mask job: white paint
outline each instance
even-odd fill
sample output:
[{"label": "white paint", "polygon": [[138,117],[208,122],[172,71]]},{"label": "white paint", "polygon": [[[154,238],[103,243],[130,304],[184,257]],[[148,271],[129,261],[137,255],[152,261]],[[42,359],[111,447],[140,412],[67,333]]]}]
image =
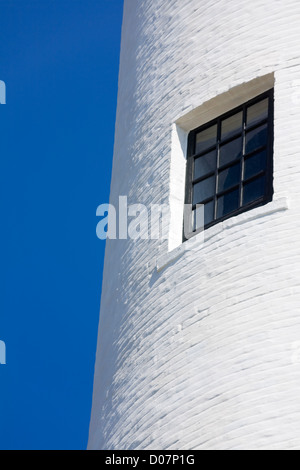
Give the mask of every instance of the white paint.
[{"label": "white paint", "polygon": [[[232,0],[125,0],[115,144],[110,203],[117,205],[119,195],[128,195],[128,204],[139,203],[147,205],[171,203],[170,240],[108,240],[106,248],[91,422],[88,449],[300,449],[300,375],[299,360],[300,322],[300,184],[300,144],[299,121],[300,62],[299,55],[300,31],[300,4],[298,0],[255,0],[251,2]],[[211,118],[212,104],[229,106],[227,98],[238,99],[236,93],[257,78],[264,84],[267,77],[275,81],[274,154],[274,202],[240,215],[206,230],[204,242],[190,250],[181,247],[178,233],[183,192],[184,143],[185,135],[197,119]]]},{"label": "white paint", "polygon": [[170,174],[169,204],[170,210],[169,242],[168,248],[170,252],[183,243],[182,242],[183,224],[183,211],[185,199],[186,158],[186,154],[188,133],[175,123],[174,122],[172,132],[172,146],[171,151]]}]

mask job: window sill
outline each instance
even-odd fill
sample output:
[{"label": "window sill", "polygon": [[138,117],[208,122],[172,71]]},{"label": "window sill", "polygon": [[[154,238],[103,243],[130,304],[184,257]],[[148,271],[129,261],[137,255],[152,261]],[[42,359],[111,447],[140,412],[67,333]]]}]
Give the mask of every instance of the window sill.
[{"label": "window sill", "polygon": [[282,197],[284,198],[276,199],[269,203],[238,215],[219,223],[189,239],[173,250],[160,256],[156,260],[156,268],[157,272],[160,272],[183,255],[186,251],[191,251],[202,244],[205,243],[213,238],[223,231],[236,226],[239,226],[250,221],[264,217],[274,213],[284,211],[289,208],[287,197]]}]

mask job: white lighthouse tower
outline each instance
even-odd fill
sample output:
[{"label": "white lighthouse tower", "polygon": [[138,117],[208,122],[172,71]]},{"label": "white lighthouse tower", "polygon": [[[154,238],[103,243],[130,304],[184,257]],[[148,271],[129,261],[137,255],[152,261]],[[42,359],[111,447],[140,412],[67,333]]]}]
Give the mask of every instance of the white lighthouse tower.
[{"label": "white lighthouse tower", "polygon": [[[155,204],[169,205],[170,213],[167,237],[156,239],[107,239],[89,442],[88,449],[300,449],[300,102],[300,1],[294,0],[125,0],[114,155],[110,203],[118,208],[119,195],[127,196],[129,205],[139,203],[148,208]],[[195,216],[196,204],[204,204],[205,230],[199,232],[197,224],[191,225],[183,237],[183,207],[191,203],[191,215]]]}]

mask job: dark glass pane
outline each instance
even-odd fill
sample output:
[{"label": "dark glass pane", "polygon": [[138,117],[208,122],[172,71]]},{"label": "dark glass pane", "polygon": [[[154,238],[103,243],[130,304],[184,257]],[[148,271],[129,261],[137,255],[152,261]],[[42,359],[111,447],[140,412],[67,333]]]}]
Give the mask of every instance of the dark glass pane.
[{"label": "dark glass pane", "polygon": [[214,219],[214,201],[211,201],[204,205],[204,224],[206,225],[213,221]]},{"label": "dark glass pane", "polygon": [[207,149],[213,145],[216,144],[217,136],[217,125],[213,125],[207,129],[196,134],[196,147],[195,152],[196,154],[201,152]]},{"label": "dark glass pane", "polygon": [[215,191],[215,176],[212,176],[194,185],[193,190],[193,204],[201,203],[204,200],[214,195]]},{"label": "dark glass pane", "polygon": [[243,193],[243,205],[245,205],[263,196],[264,196],[265,190],[265,178],[263,175],[262,177],[255,179],[255,180],[245,184],[244,186]]},{"label": "dark glass pane", "polygon": [[259,122],[264,119],[267,118],[268,114],[268,98],[267,98],[263,100],[254,105],[249,107],[247,110],[247,125],[252,125]]},{"label": "dark glass pane", "polygon": [[222,166],[241,157],[242,153],[242,139],[241,137],[239,138],[234,140],[220,147],[220,166]]},{"label": "dark glass pane", "polygon": [[239,190],[237,189],[235,190],[230,192],[218,198],[217,207],[217,217],[219,218],[239,208]]},{"label": "dark glass pane", "polygon": [[196,179],[206,175],[207,174],[215,171],[216,167],[216,152],[214,149],[214,151],[195,159],[194,166],[194,179]]},{"label": "dark glass pane", "polygon": [[240,174],[240,163],[238,163],[224,170],[219,173],[218,182],[218,192],[228,189],[238,184],[239,184],[241,175]]},{"label": "dark glass pane", "polygon": [[244,180],[248,179],[257,174],[266,168],[266,151],[262,151],[257,154],[246,159],[245,158],[244,175]]},{"label": "dark glass pane", "polygon": [[193,209],[193,230],[198,230],[196,229],[204,228],[204,205],[198,205],[194,211]]},{"label": "dark glass pane", "polygon": [[246,139],[246,153],[249,153],[262,146],[266,145],[267,141],[267,126],[266,124],[264,125],[259,127],[248,133],[247,132]]},{"label": "dark glass pane", "polygon": [[244,113],[240,112],[222,121],[221,128],[221,139],[223,140],[228,138],[234,135],[239,132],[242,132],[242,124],[243,114]]}]

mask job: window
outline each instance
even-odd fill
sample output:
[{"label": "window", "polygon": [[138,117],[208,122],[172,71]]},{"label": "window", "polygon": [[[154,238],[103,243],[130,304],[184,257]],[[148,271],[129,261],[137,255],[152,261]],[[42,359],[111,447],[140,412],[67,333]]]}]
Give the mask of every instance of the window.
[{"label": "window", "polygon": [[268,202],[272,200],[273,188],[273,89],[272,89],[210,122],[190,132],[188,138],[188,146],[186,180],[186,193],[185,202],[192,205],[191,227],[188,231],[191,236],[199,231],[196,220],[196,204],[204,204],[204,228],[207,228],[225,219]]}]

